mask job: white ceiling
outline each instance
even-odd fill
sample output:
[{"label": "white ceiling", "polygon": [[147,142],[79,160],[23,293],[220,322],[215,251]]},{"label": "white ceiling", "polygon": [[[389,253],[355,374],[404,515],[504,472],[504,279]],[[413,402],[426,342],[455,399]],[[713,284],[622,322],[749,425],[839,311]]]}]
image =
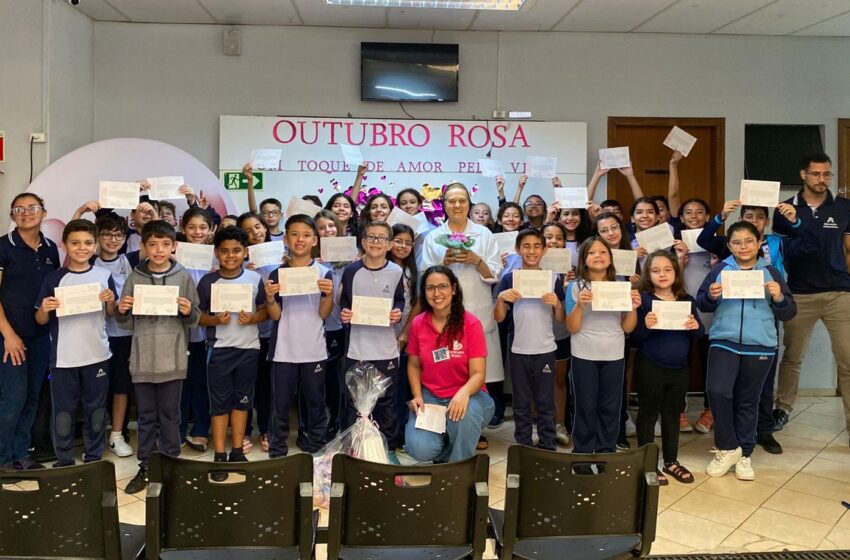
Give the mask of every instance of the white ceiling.
[{"label": "white ceiling", "polygon": [[81,0],[78,9],[96,21],[253,25],[286,25],[501,31],[633,32],[712,34],[828,36],[850,36],[850,0],[528,0],[520,12],[465,10],[380,8],[329,6],[322,0]]}]

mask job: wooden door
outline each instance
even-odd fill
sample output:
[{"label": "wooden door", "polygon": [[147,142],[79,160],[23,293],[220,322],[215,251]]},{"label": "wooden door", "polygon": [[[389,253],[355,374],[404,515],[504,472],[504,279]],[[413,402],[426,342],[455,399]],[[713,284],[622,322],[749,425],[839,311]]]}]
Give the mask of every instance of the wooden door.
[{"label": "wooden door", "polygon": [[[642,117],[608,117],[608,147],[628,146],[635,176],[645,195],[667,195],[669,172],[669,161],[673,151],[662,144],[673,125],[678,126],[698,139],[687,158],[683,158],[679,165],[680,193],[682,201],[696,196],[708,202],[713,214],[722,208],[725,192],[725,118],[664,118]],[[627,183],[622,175],[613,171],[608,173],[608,198],[614,198],[621,202],[627,212],[633,200]]]},{"label": "wooden door", "polygon": [[837,160],[838,176],[837,187],[839,196],[847,197],[850,192],[850,119],[846,118],[838,119],[838,149]]}]

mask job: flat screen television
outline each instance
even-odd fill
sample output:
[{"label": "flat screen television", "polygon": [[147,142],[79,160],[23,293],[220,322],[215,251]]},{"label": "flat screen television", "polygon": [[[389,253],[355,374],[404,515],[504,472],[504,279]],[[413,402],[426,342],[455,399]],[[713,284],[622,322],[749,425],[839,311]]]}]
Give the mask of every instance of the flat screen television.
[{"label": "flat screen television", "polygon": [[361,42],[361,101],[458,102],[459,46],[454,44],[380,43],[370,42]]},{"label": "flat screen television", "polygon": [[799,172],[800,162],[803,157],[815,153],[823,152],[823,139],[820,125],[781,125],[745,124],[745,178],[757,180],[778,181],[784,186],[802,186],[803,182]]}]

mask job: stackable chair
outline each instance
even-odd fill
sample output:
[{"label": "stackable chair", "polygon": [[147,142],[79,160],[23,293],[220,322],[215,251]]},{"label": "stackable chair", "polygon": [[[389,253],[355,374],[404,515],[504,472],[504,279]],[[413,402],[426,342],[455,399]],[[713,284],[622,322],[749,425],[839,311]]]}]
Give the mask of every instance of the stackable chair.
[{"label": "stackable chair", "polygon": [[[145,556],[149,560],[220,560],[237,558],[241,560],[309,560],[313,555],[317,514],[312,511],[312,457],[305,452],[270,460],[239,463],[216,463],[174,458],[157,453],[151,457],[146,505],[147,524]],[[226,480],[217,483],[211,476],[215,473],[226,473]]]},{"label": "stackable chair", "polygon": [[432,559],[453,560],[468,557],[482,559],[486,540],[488,493],[487,481],[489,457],[481,455],[456,463],[422,466],[405,466],[385,465],[361,460],[340,454],[333,458],[328,534],[328,559],[363,560],[428,560]]},{"label": "stackable chair", "polygon": [[144,542],[144,527],[124,524],[119,524],[114,464],[107,461],[98,461],[80,465],[49,469],[23,471],[0,471],[0,558],[85,558],[113,560],[130,560],[140,556]]},{"label": "stackable chair", "polygon": [[658,495],[657,467],[658,449],[654,443],[631,451],[607,454],[563,454],[517,445],[509,447],[504,511],[490,510],[490,519],[504,560],[515,557],[538,560],[558,559],[585,560],[647,556],[655,536]]}]

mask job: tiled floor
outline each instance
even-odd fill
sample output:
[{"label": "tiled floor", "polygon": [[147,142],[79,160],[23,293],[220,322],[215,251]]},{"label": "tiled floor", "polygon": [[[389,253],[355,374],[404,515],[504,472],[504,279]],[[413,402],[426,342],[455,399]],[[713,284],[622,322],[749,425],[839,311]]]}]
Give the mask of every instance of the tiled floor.
[{"label": "tiled floor", "polygon": [[[786,451],[781,455],[769,455],[759,448],[753,456],[756,482],[739,482],[731,472],[722,478],[709,479],[703,469],[711,457],[709,451],[713,445],[712,434],[681,433],[679,460],[695,474],[695,483],[686,485],[671,481],[669,486],[661,488],[656,540],[652,548],[653,554],[666,554],[700,552],[728,552],[850,548],[850,512],[840,503],[844,499],[850,500],[850,452],[841,399],[836,397],[800,397],[791,420],[784,430],[775,435]],[[506,422],[500,429],[486,432],[490,442],[490,505],[498,507],[503,503],[507,449],[512,443],[513,422]],[[134,457],[118,459],[108,452],[106,457],[116,464],[120,521],[144,525],[145,508],[144,493],[129,496],[121,490],[137,470]],[[183,456],[211,460],[211,452],[201,454],[185,448]],[[701,401],[693,398],[690,415],[694,421],[701,410]],[[258,445],[249,456],[252,461],[265,458]]]}]

